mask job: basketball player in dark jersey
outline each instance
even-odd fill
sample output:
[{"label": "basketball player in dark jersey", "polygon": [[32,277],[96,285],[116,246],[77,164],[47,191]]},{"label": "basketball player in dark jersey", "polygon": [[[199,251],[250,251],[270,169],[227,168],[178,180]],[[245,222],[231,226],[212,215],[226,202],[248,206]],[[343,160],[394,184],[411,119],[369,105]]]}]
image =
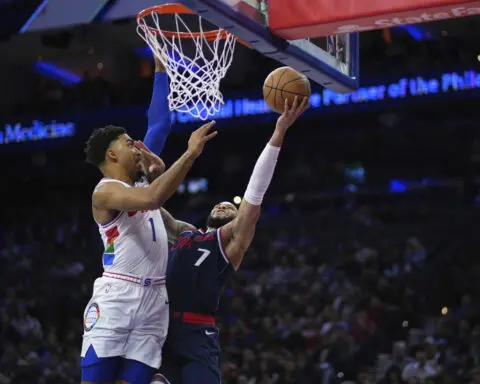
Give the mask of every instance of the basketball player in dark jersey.
[{"label": "basketball player in dark jersey", "polygon": [[273,135],[258,159],[239,208],[228,202],[218,203],[212,210],[207,220],[207,228],[205,232],[190,225],[176,220],[162,208],[163,218],[169,233],[178,237],[171,247],[167,272],[167,289],[169,297],[171,318],[166,342],[163,349],[163,359],[160,371],[153,377],[152,384],[209,384],[220,383],[218,329],[215,325],[214,315],[217,309],[220,296],[227,278],[241,265],[243,258],[253,239],[262,201],[273,175],[279,152],[288,129],[308,107],[308,100],[306,97],[300,105],[296,99],[292,107],[285,103],[285,110],[278,120]]}]

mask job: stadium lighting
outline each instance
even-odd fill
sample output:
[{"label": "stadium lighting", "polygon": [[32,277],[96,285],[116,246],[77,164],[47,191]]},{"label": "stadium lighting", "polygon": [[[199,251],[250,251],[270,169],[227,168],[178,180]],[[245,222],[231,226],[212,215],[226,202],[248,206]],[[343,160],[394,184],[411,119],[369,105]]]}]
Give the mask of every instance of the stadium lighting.
[{"label": "stadium lighting", "polygon": [[233,198],[233,202],[237,205],[239,205],[241,203],[242,199],[240,196],[236,196]]}]

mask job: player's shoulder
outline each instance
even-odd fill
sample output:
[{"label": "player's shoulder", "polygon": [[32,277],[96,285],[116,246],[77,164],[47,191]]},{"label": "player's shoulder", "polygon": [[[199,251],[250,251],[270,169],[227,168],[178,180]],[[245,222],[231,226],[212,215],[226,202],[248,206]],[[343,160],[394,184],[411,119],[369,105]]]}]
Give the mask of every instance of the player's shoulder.
[{"label": "player's shoulder", "polygon": [[104,178],[99,181],[95,187],[92,194],[92,202],[93,206],[98,208],[102,206],[111,198],[112,194],[116,193],[119,188],[124,188],[129,187],[129,185],[119,180],[112,179],[108,179]]},{"label": "player's shoulder", "polygon": [[120,180],[113,179],[107,178],[102,178],[97,184],[94,189],[93,193],[102,192],[107,191],[113,188],[130,188],[132,187],[128,184]]}]

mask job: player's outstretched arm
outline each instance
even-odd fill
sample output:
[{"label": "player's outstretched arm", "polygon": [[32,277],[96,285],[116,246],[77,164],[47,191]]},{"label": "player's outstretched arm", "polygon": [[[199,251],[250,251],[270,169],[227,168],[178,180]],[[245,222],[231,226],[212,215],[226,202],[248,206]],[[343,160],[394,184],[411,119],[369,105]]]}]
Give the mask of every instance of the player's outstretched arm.
[{"label": "player's outstretched arm", "polygon": [[221,228],[221,238],[222,244],[229,259],[235,269],[239,267],[243,260],[244,255],[252,242],[255,233],[255,229],[260,213],[260,207],[264,196],[271,182],[280,150],[287,131],[290,127],[297,119],[308,107],[308,98],[304,98],[303,102],[299,106],[296,99],[290,108],[286,99],[284,112],[280,117],[277,122],[275,130],[269,142],[261,154],[257,161],[253,171],[237,216],[232,222]]},{"label": "player's outstretched arm", "polygon": [[150,105],[147,113],[148,125],[147,131],[143,141],[151,151],[152,151],[159,156],[165,145],[166,140],[171,130],[171,124],[170,113],[168,105],[168,95],[169,91],[168,78],[167,74],[163,65],[155,55],[155,69],[153,91]]},{"label": "player's outstretched arm", "polygon": [[217,132],[210,132],[211,129],[215,122],[213,121],[204,125],[192,133],[188,143],[188,150],[164,173],[160,176],[147,187],[128,188],[119,183],[106,183],[93,193],[93,203],[95,208],[100,210],[125,211],[150,210],[160,208],[168,198],[172,196],[192,166],[197,157],[202,153],[205,143],[215,137]]}]

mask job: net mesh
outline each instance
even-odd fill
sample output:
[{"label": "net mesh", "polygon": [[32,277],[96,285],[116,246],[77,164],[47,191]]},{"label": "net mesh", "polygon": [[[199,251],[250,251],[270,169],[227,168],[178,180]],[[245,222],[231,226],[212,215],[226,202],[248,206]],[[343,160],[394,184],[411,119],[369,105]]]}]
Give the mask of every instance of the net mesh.
[{"label": "net mesh", "polygon": [[[170,79],[170,91],[168,97],[170,111],[186,112],[199,119],[205,120],[219,112],[224,102],[223,96],[220,90],[220,82],[227,72],[232,63],[236,41],[234,36],[222,30],[215,32],[210,31],[205,35],[202,24],[202,18],[198,16],[198,32],[193,32],[179,14],[174,14],[174,21],[176,29],[173,33],[163,31],[160,25],[160,18],[158,13],[154,11],[148,15],[138,19],[137,32],[149,46],[154,54],[163,64]],[[193,50],[185,46],[193,43]]]}]

